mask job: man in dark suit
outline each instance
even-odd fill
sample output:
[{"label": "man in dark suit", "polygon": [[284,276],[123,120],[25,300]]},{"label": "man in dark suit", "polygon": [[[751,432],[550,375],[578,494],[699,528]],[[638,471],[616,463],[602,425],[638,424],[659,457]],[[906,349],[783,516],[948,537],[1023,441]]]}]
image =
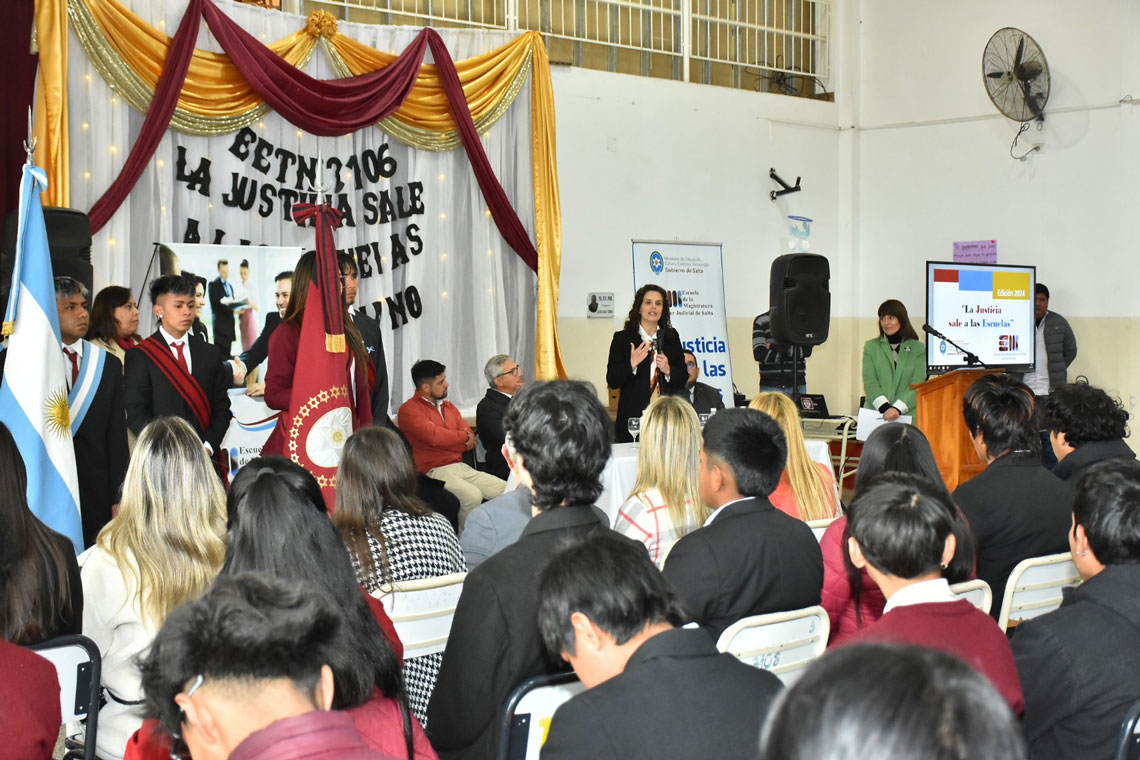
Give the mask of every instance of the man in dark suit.
[{"label": "man in dark suit", "polygon": [[[289,270],[278,274],[275,279],[275,297],[276,311],[266,315],[264,326],[262,332],[248,350],[240,355],[240,359],[244,365],[248,374],[268,358],[269,338],[284,317],[292,291],[293,271]],[[249,395],[254,396],[264,395],[264,380],[253,384],[249,391]]]},{"label": "man in dark suit", "polygon": [[375,374],[375,384],[372,390],[373,423],[395,428],[390,415],[390,398],[389,381],[381,329],[378,319],[368,314],[365,308],[356,306],[358,291],[358,272],[355,260],[351,255],[339,253],[338,260],[344,285],[344,298],[355,325],[360,333],[366,350],[373,363]]},{"label": "man in dark suit", "polygon": [[607,516],[592,505],[602,491],[599,478],[610,453],[612,424],[592,385],[573,381],[551,381],[528,386],[513,399],[504,422],[517,455],[516,470],[520,482],[532,488],[534,516],[515,543],[496,554],[467,574],[428,710],[428,729],[432,744],[443,760],[492,758],[497,755],[498,713],[510,691],[526,678],[551,671],[536,623],[539,571],[564,541],[609,533]]},{"label": "man in dark suit", "polygon": [[229,267],[227,260],[218,260],[217,265],[218,277],[209,283],[208,289],[212,312],[214,336],[214,343],[222,353],[222,360],[231,358],[231,349],[235,336],[234,310],[248,303],[248,299],[237,300],[232,286],[228,281]]},{"label": "man in dark suit", "polygon": [[125,360],[125,402],[128,426],[137,436],[152,419],[163,416],[177,416],[187,421],[195,430],[212,456],[219,450],[231,418],[228,391],[232,378],[217,347],[187,336],[193,321],[194,281],[179,275],[167,275],[153,281],[149,290],[154,312],[159,321],[159,328],[148,339],[127,354]]},{"label": "man in dark suit", "polygon": [[707,631],[680,628],[685,619],[672,590],[642,548],[601,535],[589,543],[580,543],[558,553],[542,572],[539,588],[538,624],[547,648],[569,661],[587,690],[556,710],[542,752],[543,760],[618,758],[625,760],[682,760],[713,756],[732,758],[756,757],[759,732],[782,682],[770,672],[744,664],[730,654],[718,652]]},{"label": "man in dark suit", "polygon": [[662,570],[667,580],[676,588],[688,618],[703,625],[715,639],[731,624],[750,615],[798,609],[820,603],[824,568],[818,543],[808,525],[774,508],[767,497],[777,486],[786,461],[786,442],[780,427],[770,416],[756,410],[732,408],[711,417],[705,427],[699,466],[701,497],[714,511],[702,527],[678,540],[671,551]]},{"label": "man in dark suit", "polygon": [[1010,571],[1023,559],[1069,551],[1068,539],[1074,496],[1073,486],[1043,468],[1033,392],[1008,373],[982,376],[968,388],[963,400],[963,415],[980,461],[986,464],[986,470],[958,487],[953,494],[954,503],[962,510],[977,541],[977,577],[990,585],[995,601],[990,613],[997,617]]},{"label": "man in dark suit", "polygon": [[522,368],[508,355],[500,354],[492,357],[486,364],[484,371],[489,387],[476,409],[476,427],[479,439],[485,451],[485,461],[484,470],[504,480],[508,478],[509,468],[502,453],[505,437],[503,422],[510,400],[524,385]]},{"label": "man in dark suit", "polygon": [[[116,357],[84,340],[89,324],[86,286],[71,277],[57,277],[55,283],[65,375],[68,382],[72,437],[76,460],[84,545],[91,546],[101,529],[110,520],[119,500],[119,492],[129,461],[123,394],[123,366]],[[0,374],[3,374],[6,352],[0,352]]]},{"label": "man in dark suit", "polygon": [[684,351],[684,356],[688,379],[683,394],[690,402],[698,414],[708,414],[723,410],[725,406],[720,392],[717,388],[697,381],[700,375],[700,367],[693,352]]}]

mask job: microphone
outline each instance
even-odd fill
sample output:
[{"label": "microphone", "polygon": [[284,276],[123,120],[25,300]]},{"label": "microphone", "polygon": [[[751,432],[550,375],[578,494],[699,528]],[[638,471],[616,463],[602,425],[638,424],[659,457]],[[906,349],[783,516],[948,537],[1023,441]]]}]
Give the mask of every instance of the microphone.
[{"label": "microphone", "polygon": [[948,340],[943,334],[925,322],[922,326],[922,330],[926,333],[943,340]]}]

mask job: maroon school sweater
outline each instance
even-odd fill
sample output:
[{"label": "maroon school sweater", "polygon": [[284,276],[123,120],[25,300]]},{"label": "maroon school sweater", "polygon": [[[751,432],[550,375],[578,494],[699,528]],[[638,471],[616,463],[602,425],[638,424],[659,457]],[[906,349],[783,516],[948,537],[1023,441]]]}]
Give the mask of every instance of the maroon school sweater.
[{"label": "maroon school sweater", "polygon": [[869,641],[908,643],[938,650],[957,656],[989,679],[1017,716],[1023,712],[1024,702],[1020,681],[1008,639],[991,617],[966,600],[924,603],[894,608],[872,624],[844,640],[840,646]]}]

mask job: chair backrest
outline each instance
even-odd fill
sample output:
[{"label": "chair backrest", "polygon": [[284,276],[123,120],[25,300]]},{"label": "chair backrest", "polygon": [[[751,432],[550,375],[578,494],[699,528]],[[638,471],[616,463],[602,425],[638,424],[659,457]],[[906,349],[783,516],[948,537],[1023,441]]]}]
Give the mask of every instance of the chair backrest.
[{"label": "chair backrest", "polygon": [[444,651],[456,607],[462,588],[466,573],[455,573],[449,575],[412,581],[401,582],[384,587],[372,594],[383,602],[386,612],[391,619],[403,645],[405,660]]},{"label": "chair backrest", "polygon": [[542,745],[545,741],[552,717],[559,706],[586,689],[573,672],[535,676],[527,679],[514,689],[507,699],[500,716],[498,755],[498,760],[538,760]]},{"label": "chair backrest", "polygon": [[957,596],[968,600],[983,612],[989,614],[992,604],[992,591],[988,583],[980,579],[976,579],[951,585],[950,590]]},{"label": "chair backrest", "polygon": [[1081,579],[1072,560],[1071,553],[1066,553],[1025,559],[1013,568],[1007,582],[998,619],[999,626],[1004,630],[1022,621],[1043,615],[1059,607],[1062,601],[1061,589],[1079,584]]},{"label": "chair backrest", "polygon": [[1140,699],[1130,709],[1124,718],[1118,738],[1116,752],[1113,760],[1140,760]]},{"label": "chair backrest", "polygon": [[52,663],[56,670],[60,686],[61,716],[64,723],[86,719],[84,746],[84,757],[88,760],[94,760],[98,712],[101,693],[101,655],[97,646],[90,638],[80,635],[65,635],[27,647]]},{"label": "chair backrest", "polygon": [[838,518],[836,517],[807,521],[807,525],[813,532],[817,541],[821,541],[826,529]]},{"label": "chair backrest", "polygon": [[718,650],[732,654],[744,663],[773,672],[788,686],[798,678],[801,670],[814,659],[820,656],[826,649],[830,627],[828,613],[819,605],[798,610],[750,616],[735,623],[722,633],[717,643]]}]

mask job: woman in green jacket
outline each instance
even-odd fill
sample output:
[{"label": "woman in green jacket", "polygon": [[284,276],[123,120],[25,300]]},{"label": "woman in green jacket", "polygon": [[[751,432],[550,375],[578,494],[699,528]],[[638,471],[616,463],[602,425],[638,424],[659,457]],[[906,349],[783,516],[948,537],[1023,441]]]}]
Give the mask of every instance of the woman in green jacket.
[{"label": "woman in green jacket", "polygon": [[925,380],[927,367],[925,347],[912,326],[906,308],[900,301],[892,299],[882,303],[878,309],[879,325],[879,337],[867,341],[864,346],[862,370],[865,400],[865,408],[878,410],[888,422],[904,414],[912,414],[915,403],[915,392],[909,385]]}]

